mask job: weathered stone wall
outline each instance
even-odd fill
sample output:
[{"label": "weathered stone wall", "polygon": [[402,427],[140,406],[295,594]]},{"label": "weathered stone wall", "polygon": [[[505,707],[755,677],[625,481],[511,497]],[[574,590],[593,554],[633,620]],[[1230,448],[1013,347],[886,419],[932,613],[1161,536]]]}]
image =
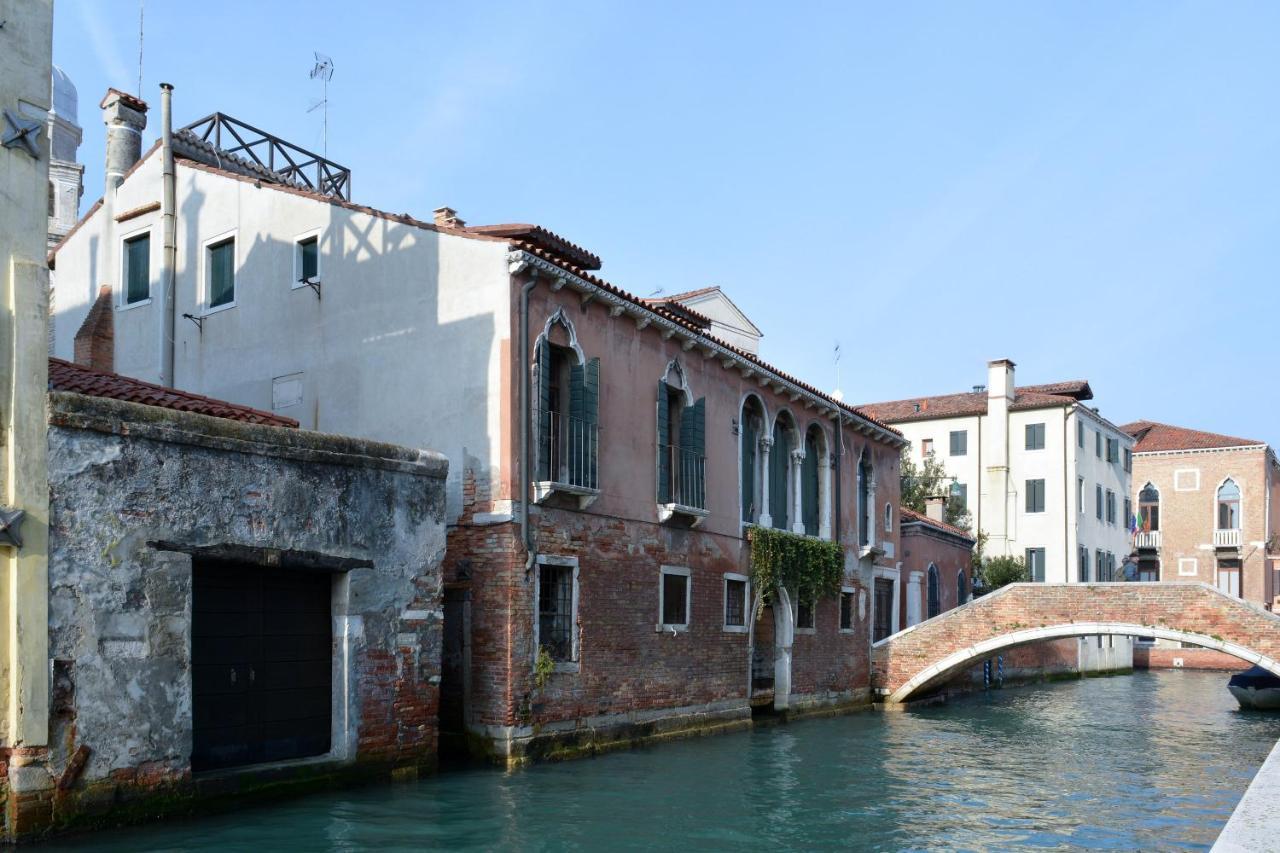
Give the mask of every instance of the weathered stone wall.
[{"label": "weathered stone wall", "polygon": [[1235,671],[1247,669],[1251,664],[1247,661],[1215,650],[1198,648],[1176,648],[1144,646],[1140,645],[1133,650],[1134,669],[1184,669],[1223,671]]},{"label": "weathered stone wall", "polygon": [[417,766],[434,762],[441,638],[440,569],[444,548],[444,480],[448,464],[436,454],[372,442],[241,423],[108,400],[53,393],[49,432],[52,547],[50,559],[50,643],[54,674],[50,748],[26,770],[20,793],[60,824],[96,813],[110,818],[120,803],[164,791],[182,800],[198,792],[191,774],[191,568],[193,555],[230,556],[244,562],[333,573],[334,745],[328,758],[336,765]]}]

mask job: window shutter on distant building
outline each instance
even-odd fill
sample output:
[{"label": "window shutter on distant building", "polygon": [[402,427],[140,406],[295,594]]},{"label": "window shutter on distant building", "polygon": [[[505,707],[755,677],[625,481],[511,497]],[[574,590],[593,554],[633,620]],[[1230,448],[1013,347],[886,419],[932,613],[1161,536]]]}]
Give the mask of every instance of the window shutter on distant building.
[{"label": "window shutter on distant building", "polygon": [[550,480],[551,432],[551,344],[544,338],[538,342],[535,355],[533,401],[533,412],[535,447],[535,460],[536,480],[544,482]]},{"label": "window shutter on distant building", "polygon": [[669,432],[670,402],[666,380],[660,380],[657,386],[657,439],[659,463],[658,468],[658,503],[671,503],[671,456],[669,448],[672,442]]}]

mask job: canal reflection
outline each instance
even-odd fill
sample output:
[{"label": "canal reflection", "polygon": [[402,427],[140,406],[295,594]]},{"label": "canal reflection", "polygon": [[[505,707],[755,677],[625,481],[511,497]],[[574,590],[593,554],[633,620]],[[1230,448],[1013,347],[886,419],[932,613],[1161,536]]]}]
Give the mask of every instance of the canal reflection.
[{"label": "canal reflection", "polygon": [[445,773],[410,784],[311,797],[205,819],[109,834],[45,849],[128,851],[320,850],[807,849],[830,847],[853,850],[1208,849],[1280,732],[1280,717],[1238,712],[1220,673],[1169,672],[1080,681],[976,695],[947,705],[900,713],[869,713],[800,722],[508,773],[481,769]]}]

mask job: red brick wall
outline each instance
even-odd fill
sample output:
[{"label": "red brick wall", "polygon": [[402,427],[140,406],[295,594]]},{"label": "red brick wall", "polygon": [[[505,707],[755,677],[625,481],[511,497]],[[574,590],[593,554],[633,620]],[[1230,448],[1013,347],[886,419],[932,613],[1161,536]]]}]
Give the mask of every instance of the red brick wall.
[{"label": "red brick wall", "polygon": [[941,611],[945,612],[958,606],[957,574],[961,572],[965,575],[967,590],[971,593],[972,588],[970,567],[973,546],[959,543],[948,537],[934,533],[920,523],[904,525],[902,536],[902,560],[901,597],[899,625],[907,628],[907,582],[912,571],[921,573],[919,612],[922,620],[928,618],[928,566],[934,564],[939,571]]}]

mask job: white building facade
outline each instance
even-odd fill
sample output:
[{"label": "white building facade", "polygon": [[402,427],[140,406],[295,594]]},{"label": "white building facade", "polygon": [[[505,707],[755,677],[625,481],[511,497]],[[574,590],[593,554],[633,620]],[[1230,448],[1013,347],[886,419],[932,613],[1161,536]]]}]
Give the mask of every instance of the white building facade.
[{"label": "white building facade", "polygon": [[987,534],[986,556],[1010,555],[1024,559],[1036,582],[1077,582],[1119,579],[1119,568],[1131,551],[1132,438],[1083,403],[1093,397],[1087,382],[1068,382],[1017,388],[1013,361],[999,359],[988,364],[988,384],[969,393],[871,404],[860,407],[870,415],[899,429],[910,441],[917,464],[930,454],[946,468],[972,516],[973,530]]}]

